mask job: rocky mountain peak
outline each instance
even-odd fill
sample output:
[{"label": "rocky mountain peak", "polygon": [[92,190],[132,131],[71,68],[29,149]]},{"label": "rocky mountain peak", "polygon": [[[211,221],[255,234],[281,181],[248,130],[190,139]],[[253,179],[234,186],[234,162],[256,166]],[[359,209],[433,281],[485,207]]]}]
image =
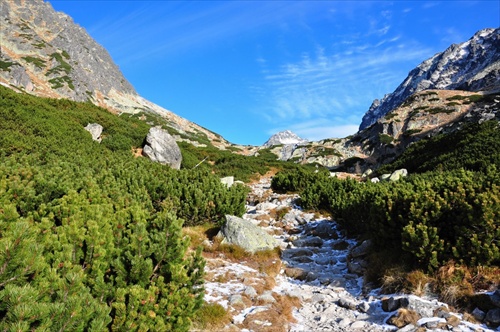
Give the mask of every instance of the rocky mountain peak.
[{"label": "rocky mountain peak", "polygon": [[301,138],[296,134],[289,130],[285,130],[277,133],[270,137],[264,144],[265,147],[271,147],[277,145],[284,145],[295,144],[304,143],[308,141],[306,140]]},{"label": "rocky mountain peak", "polygon": [[443,52],[437,54],[422,63],[410,72],[406,79],[402,82],[394,92],[386,95],[380,100],[375,100],[363,118],[360,126],[360,130],[367,128],[389,112],[399,106],[409,97],[415,93],[428,89],[478,91],[493,90],[500,88],[500,28],[494,29],[490,28],[481,30],[464,43],[452,45]]},{"label": "rocky mountain peak", "polygon": [[100,45],[81,27],[73,22],[72,18],[65,14],[54,10],[50,3],[39,0],[9,0],[0,2],[0,84],[15,90],[43,97],[64,98],[76,101],[88,101],[105,108],[114,113],[134,113],[148,112],[157,114],[166,119],[170,126],[180,134],[191,133],[195,136],[202,132],[216,146],[224,148],[230,144],[216,134],[169,111],[139,96],[132,85],[128,82],[112,59],[109,53]]}]

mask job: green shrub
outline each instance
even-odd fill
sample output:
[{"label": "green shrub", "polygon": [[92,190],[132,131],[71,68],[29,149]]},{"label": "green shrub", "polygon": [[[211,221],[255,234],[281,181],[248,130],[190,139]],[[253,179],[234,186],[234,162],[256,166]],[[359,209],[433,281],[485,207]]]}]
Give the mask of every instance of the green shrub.
[{"label": "green shrub", "polygon": [[[119,117],[91,104],[37,97],[17,93],[0,86],[0,218],[0,325],[1,330],[19,329],[24,330],[132,330],[187,331],[202,303],[203,262],[200,251],[188,253],[188,238],[182,235],[182,226],[210,222],[215,225],[226,213],[240,216],[244,213],[247,189],[239,184],[229,188],[222,184],[218,176],[202,169],[177,171],[143,158],[133,158],[131,147],[141,145],[149,128],[147,124],[131,117]],[[94,122],[103,124],[105,137],[101,144],[93,141],[84,126]]]},{"label": "green shrub", "polygon": [[387,145],[387,144],[391,144],[394,140],[395,139],[391,136],[386,134],[382,134],[382,133],[378,136],[380,143]]}]

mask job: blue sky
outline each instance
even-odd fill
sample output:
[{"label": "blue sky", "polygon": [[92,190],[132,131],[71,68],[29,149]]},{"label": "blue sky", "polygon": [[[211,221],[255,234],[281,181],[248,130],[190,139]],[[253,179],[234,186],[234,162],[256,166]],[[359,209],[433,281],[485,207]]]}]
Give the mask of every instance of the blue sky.
[{"label": "blue sky", "polygon": [[288,129],[307,139],[314,140],[343,137],[356,132],[362,117],[375,98],[381,98],[395,89],[415,66],[454,43],[464,42],[480,29],[500,26],[500,1],[236,1],[85,1],[49,0],[53,7],[68,14],[99,43],[104,46],[140,95],[169,110],[221,135],[232,143],[261,146],[273,133]]}]

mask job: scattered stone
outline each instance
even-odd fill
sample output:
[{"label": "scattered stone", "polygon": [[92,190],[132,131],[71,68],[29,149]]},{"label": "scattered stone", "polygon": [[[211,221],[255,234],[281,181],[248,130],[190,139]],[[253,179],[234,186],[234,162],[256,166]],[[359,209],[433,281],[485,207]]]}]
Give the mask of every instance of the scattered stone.
[{"label": "scattered stone", "polygon": [[453,315],[450,314],[446,319],[447,326],[448,325],[453,327],[457,327],[461,322],[461,321],[457,316]]},{"label": "scattered stone", "polygon": [[249,286],[245,288],[244,295],[248,296],[251,299],[255,298],[257,295],[257,293],[254,287],[250,286]]},{"label": "scattered stone", "polygon": [[391,312],[396,310],[400,308],[400,302],[396,299],[393,297],[388,297],[390,298],[386,298],[382,299],[381,304],[382,302],[382,307],[383,311],[387,312]]},{"label": "scattered stone", "polygon": [[482,321],[485,319],[486,313],[480,309],[476,307],[472,312],[472,316],[475,317],[473,318],[481,322]]},{"label": "scattered stone", "polygon": [[388,180],[391,181],[397,181],[401,179],[402,177],[406,177],[408,174],[407,170],[405,169],[400,169],[395,171],[389,176]]},{"label": "scattered stone", "polygon": [[372,241],[368,240],[365,240],[359,245],[350,250],[350,255],[353,259],[354,258],[365,256],[370,253],[371,248],[372,244]]},{"label": "scattered stone", "polygon": [[84,129],[88,131],[91,135],[93,140],[99,142],[99,144],[102,140],[101,136],[102,134],[103,128],[100,124],[94,123],[89,123]]},{"label": "scattered stone", "polygon": [[338,262],[337,261],[335,257],[321,256],[323,257],[319,257],[314,260],[317,263],[315,264],[324,265],[334,265]]},{"label": "scattered stone", "polygon": [[234,176],[229,176],[227,177],[221,178],[221,182],[227,186],[229,189],[234,183]]},{"label": "scattered stone", "polygon": [[326,221],[315,224],[309,224],[309,226],[306,225],[305,230],[305,232],[311,235],[319,237],[323,239],[338,239],[338,235],[337,231],[333,222],[324,222]]},{"label": "scattered stone", "polygon": [[285,268],[284,272],[286,276],[297,280],[304,281],[307,277],[308,272],[300,268],[299,268],[287,267],[289,268]]},{"label": "scattered stone", "polygon": [[276,299],[273,297],[272,292],[273,291],[266,291],[261,295],[257,297],[257,300],[264,303],[269,304],[267,303],[272,303],[276,302]]},{"label": "scattered stone", "polygon": [[294,246],[299,247],[321,247],[323,244],[323,240],[319,237],[307,237],[305,238],[300,238],[292,242]]},{"label": "scattered stone", "polygon": [[394,315],[390,317],[387,321],[388,324],[393,325],[399,328],[401,328],[409,324],[411,324],[416,325],[418,320],[422,317],[416,312],[412,310],[403,308],[400,308]]},{"label": "scattered stone", "polygon": [[313,253],[310,249],[304,248],[292,248],[285,250],[282,254],[282,256],[285,258],[294,258],[306,256],[309,257],[313,255]]},{"label": "scattered stone", "polygon": [[485,318],[485,322],[490,326],[494,327],[498,327],[500,324],[500,308],[494,308],[496,309],[492,309],[487,312]]},{"label": "scattered stone", "polygon": [[356,330],[360,330],[364,331],[367,326],[367,323],[363,321],[354,321],[350,326],[351,329]]},{"label": "scattered stone", "polygon": [[357,304],[353,301],[349,299],[344,298],[340,298],[337,303],[338,306],[351,310],[356,310],[357,308]]},{"label": "scattered stone", "polygon": [[367,313],[370,309],[370,304],[368,302],[365,301],[361,302],[361,303],[357,305],[357,309],[361,312],[363,313]]},{"label": "scattered stone", "polygon": [[236,295],[231,295],[228,300],[228,301],[231,306],[240,305],[245,305],[242,296],[238,294],[234,294]]}]

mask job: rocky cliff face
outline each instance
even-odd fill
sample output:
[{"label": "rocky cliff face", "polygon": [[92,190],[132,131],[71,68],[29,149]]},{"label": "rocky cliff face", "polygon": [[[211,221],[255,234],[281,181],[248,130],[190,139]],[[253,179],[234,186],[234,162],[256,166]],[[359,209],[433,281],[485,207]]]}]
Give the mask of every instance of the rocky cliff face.
[{"label": "rocky cliff face", "polygon": [[375,100],[363,118],[360,126],[360,130],[367,128],[390,111],[401,105],[406,99],[415,93],[430,89],[481,91],[494,90],[500,88],[500,28],[495,29],[485,29],[478,32],[470,39],[464,43],[451,45],[448,49],[423,62],[410,72],[408,76],[394,92],[387,95],[381,100]]},{"label": "rocky cliff face", "polygon": [[0,83],[10,88],[45,97],[66,98],[77,101],[89,101],[116,113],[129,113],[152,112],[164,117],[173,128],[181,134],[188,133],[195,135],[203,134],[221,148],[229,144],[219,136],[139,96],[131,85],[125,78],[106,50],[92,39],[84,29],[76,24],[68,15],[55,11],[50,4],[41,0],[1,0],[0,5]]}]

